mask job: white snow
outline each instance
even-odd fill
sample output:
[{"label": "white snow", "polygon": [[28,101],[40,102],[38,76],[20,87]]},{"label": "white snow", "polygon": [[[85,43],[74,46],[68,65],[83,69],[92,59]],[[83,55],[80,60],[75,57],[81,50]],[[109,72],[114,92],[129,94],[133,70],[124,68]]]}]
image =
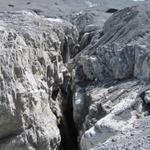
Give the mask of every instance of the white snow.
[{"label": "white snow", "polygon": [[58,18],[47,18],[47,20],[53,22],[57,22],[62,23],[63,22],[62,19]]},{"label": "white snow", "polygon": [[85,3],[89,6],[87,7],[94,7],[98,4],[95,4],[90,1],[86,1]]}]

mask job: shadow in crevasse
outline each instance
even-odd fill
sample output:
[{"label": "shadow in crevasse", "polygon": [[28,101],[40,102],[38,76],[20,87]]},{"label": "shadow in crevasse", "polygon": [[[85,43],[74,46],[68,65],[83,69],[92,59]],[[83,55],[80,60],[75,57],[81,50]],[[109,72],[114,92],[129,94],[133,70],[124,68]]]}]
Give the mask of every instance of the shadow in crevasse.
[{"label": "shadow in crevasse", "polygon": [[64,99],[67,100],[65,105],[66,109],[64,109],[63,113],[63,117],[58,127],[59,127],[60,132],[61,136],[61,143],[59,149],[60,150],[78,150],[78,146],[77,137],[78,136],[77,132],[73,118],[73,109],[72,98],[72,94],[71,90],[67,93],[62,89],[61,89],[63,96]]}]

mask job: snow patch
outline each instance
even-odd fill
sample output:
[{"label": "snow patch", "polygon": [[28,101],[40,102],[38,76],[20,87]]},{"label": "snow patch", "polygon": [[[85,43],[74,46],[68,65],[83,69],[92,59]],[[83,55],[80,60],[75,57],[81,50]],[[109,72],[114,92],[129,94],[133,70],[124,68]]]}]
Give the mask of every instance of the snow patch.
[{"label": "snow patch", "polygon": [[59,18],[45,18],[49,21],[52,22],[56,22],[63,23],[63,20]]},{"label": "snow patch", "polygon": [[90,1],[85,1],[85,2],[88,6],[89,7],[94,7],[98,5],[96,4],[94,4]]},{"label": "snow patch", "polygon": [[0,27],[0,31],[4,31],[5,29],[5,27],[1,26]]}]

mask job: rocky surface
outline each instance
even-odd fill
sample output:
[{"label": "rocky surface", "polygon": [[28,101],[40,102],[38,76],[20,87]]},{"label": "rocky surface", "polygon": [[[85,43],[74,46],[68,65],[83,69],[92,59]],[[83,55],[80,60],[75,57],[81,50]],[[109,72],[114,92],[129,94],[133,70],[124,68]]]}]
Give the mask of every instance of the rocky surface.
[{"label": "rocky surface", "polygon": [[0,10],[1,11],[7,11],[25,10],[32,10],[38,13],[39,14],[51,17],[63,17],[72,13],[77,13],[86,9],[92,9],[90,10],[97,9],[104,12],[110,9],[110,8],[121,9],[130,6],[143,3],[148,1],[149,3],[149,0],[107,0],[75,0],[77,1],[71,0],[41,0],[12,0],[4,0],[6,1],[1,1]]},{"label": "rocky surface", "polygon": [[[72,1],[68,0],[46,1],[21,1],[15,0],[13,2],[8,0],[1,3],[0,10],[5,12],[0,12],[0,149],[5,150],[53,150],[57,149],[62,150],[91,150],[150,150],[150,128],[149,124],[150,120],[149,116],[150,112],[150,64],[149,60],[150,52],[150,9],[149,1],[119,0],[94,0],[88,1],[82,0]],[[147,2],[146,5],[132,6],[133,5]],[[31,11],[9,11],[12,10],[21,10],[26,9]],[[59,18],[65,18],[67,21]]]},{"label": "rocky surface", "polygon": [[59,121],[62,117],[61,103],[62,98],[58,100],[53,95],[53,91],[59,88],[59,86],[63,85],[65,74],[68,73],[64,63],[69,59],[69,50],[67,53],[67,48],[73,51],[74,50],[69,47],[76,44],[78,37],[78,33],[75,27],[69,23],[59,19],[53,19],[41,17],[38,16],[34,13],[23,11],[21,12],[0,13],[0,86],[0,149],[7,150],[34,150],[32,149],[41,150],[50,150],[58,149],[61,139],[58,127]]},{"label": "rocky surface", "polygon": [[103,144],[93,149],[98,150],[117,150],[128,149],[137,150],[141,149],[148,150],[150,146],[150,136],[149,138],[150,133],[149,128],[150,128],[149,123],[149,116],[139,119],[132,124],[132,129],[128,129],[123,132],[122,133],[115,136],[109,139],[106,143]]},{"label": "rocky surface", "polygon": [[[105,22],[103,30],[100,30],[95,33],[91,39],[90,43],[74,58],[74,63],[76,63],[75,76],[74,112],[74,119],[79,132],[80,149],[84,150],[95,149],[93,150],[102,149],[149,149],[148,141],[149,141],[148,135],[150,132],[149,128],[145,122],[145,116],[149,115],[149,82],[148,80],[150,76],[149,71],[149,40],[150,36],[149,31],[150,31],[149,20],[150,17],[149,6],[142,5],[140,6],[135,6],[123,9],[117,12],[113,15]],[[129,134],[134,135],[135,131],[135,135],[131,141]],[[134,126],[138,121],[138,127]],[[143,136],[142,131],[144,131]]]}]

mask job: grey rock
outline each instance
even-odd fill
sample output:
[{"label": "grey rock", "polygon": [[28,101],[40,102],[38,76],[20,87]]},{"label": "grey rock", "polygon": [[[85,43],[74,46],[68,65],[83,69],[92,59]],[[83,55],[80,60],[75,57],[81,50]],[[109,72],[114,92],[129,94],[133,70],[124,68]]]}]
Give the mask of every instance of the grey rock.
[{"label": "grey rock", "polygon": [[[87,80],[95,80],[95,78],[99,80],[103,80],[107,78],[110,79],[123,79],[128,78],[133,76],[137,78],[149,78],[149,41],[148,43],[149,37],[149,19],[147,19],[149,16],[149,6],[142,5],[137,7],[126,8],[116,13],[106,21],[103,32],[96,33],[92,38],[88,45],[76,56],[75,60],[80,68],[82,68],[82,72],[86,75]],[[139,23],[140,19],[144,24]]]},{"label": "grey rock", "polygon": [[141,91],[145,86],[146,88],[146,83],[142,82],[143,81],[139,82],[138,80],[130,80],[126,81],[121,81],[115,82],[111,81],[110,83],[105,83],[88,87],[88,89],[86,92],[90,97],[90,104],[88,108],[89,110],[84,120],[82,130],[80,131],[81,137],[80,145],[81,149],[85,150],[87,149],[91,149],[97,146],[106,142],[112,137],[121,133],[126,129],[130,129],[131,127],[130,125],[136,121],[139,117],[143,115],[144,111],[143,101],[142,100],[139,96],[139,91]]},{"label": "grey rock", "polygon": [[91,25],[87,25],[84,30],[85,34],[87,32],[90,32],[100,29],[100,27],[98,25],[94,24],[89,24]]},{"label": "grey rock", "polygon": [[73,14],[69,17],[71,18],[70,20],[73,24],[77,26],[77,28],[81,34],[85,34],[83,33],[94,31],[102,28],[105,22],[111,15],[112,14],[109,14],[102,12],[101,11],[96,9],[91,9],[93,10],[87,9],[89,10],[82,11],[78,13]]},{"label": "grey rock", "polygon": [[93,33],[84,33],[80,41],[80,50],[84,49],[90,42],[92,37]]},{"label": "grey rock", "polygon": [[[74,102],[79,104],[74,106],[74,119],[78,127],[80,146],[81,150],[98,149],[144,149],[149,150],[148,138],[142,137],[142,132],[138,134],[136,128],[133,128],[133,124],[141,120],[141,124],[144,124],[145,116],[149,114],[149,105],[146,100],[150,96],[144,91],[149,91],[149,80],[150,76],[149,71],[149,36],[150,38],[149,29],[149,5],[140,5],[142,6],[137,6],[126,8],[115,13],[106,21],[102,30],[97,30],[88,45],[83,50],[78,53],[74,59],[75,67],[75,88],[78,95],[82,95],[82,98],[75,97]],[[127,132],[134,136],[134,130],[136,133],[135,138],[131,141],[131,145],[128,145],[130,141],[125,137],[120,135]],[[150,130],[148,128],[145,135],[147,136]],[[141,127],[141,132],[147,127]],[[125,143],[117,141],[125,140]],[[145,141],[146,143],[141,146]],[[84,91],[78,89],[84,89]],[[121,137],[121,140],[117,139]],[[138,147],[138,141],[140,146]],[[78,110],[78,115],[76,110]]]},{"label": "grey rock", "polygon": [[94,55],[88,56],[89,55],[81,56],[80,61],[80,65],[82,66],[84,74],[85,74],[86,78],[90,80],[94,80],[96,77],[98,80],[113,79],[122,79],[127,78],[133,75],[134,61],[134,48],[133,46],[129,46],[121,47],[117,44],[112,44],[108,46],[99,46],[96,51]]},{"label": "grey rock", "polygon": [[[0,149],[7,150],[34,150],[32,149],[41,150],[51,150],[58,149],[61,139],[58,127],[59,120],[62,116],[60,104],[62,103],[58,99],[54,100],[52,97],[53,90],[58,88],[64,81],[64,74],[67,70],[63,61],[62,53],[64,49],[65,37],[69,42],[65,45],[73,52],[70,46],[75,45],[78,40],[78,33],[75,27],[71,24],[60,19],[57,19],[41,17],[33,13],[27,11],[8,12],[0,13],[0,86]],[[63,56],[67,55],[69,57],[67,53],[63,52]]]},{"label": "grey rock", "polygon": [[149,127],[150,129],[149,123],[150,119],[148,115],[147,117],[143,118],[142,118],[138,120],[132,124],[132,128],[129,130],[127,130],[111,138],[105,143],[94,148],[94,150],[112,150],[127,150],[125,149],[134,150],[139,150],[141,149],[148,150],[150,146],[150,142],[149,141],[150,139],[149,134],[150,132]]}]

